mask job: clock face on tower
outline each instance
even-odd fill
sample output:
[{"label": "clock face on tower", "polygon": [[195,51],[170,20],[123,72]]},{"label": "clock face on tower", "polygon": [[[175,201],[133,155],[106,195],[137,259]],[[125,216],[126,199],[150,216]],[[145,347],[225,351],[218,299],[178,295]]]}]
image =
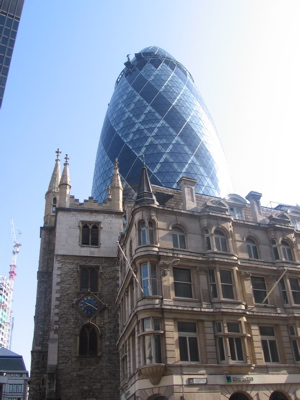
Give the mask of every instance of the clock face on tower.
[{"label": "clock face on tower", "polygon": [[93,296],[87,295],[81,299],[79,303],[79,307],[81,312],[88,316],[91,316],[97,313],[99,309],[99,301],[95,298]]}]

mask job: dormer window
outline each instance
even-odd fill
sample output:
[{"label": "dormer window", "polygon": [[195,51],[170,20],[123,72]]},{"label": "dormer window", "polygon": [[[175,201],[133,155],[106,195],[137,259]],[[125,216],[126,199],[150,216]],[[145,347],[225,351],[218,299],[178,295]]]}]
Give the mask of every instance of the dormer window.
[{"label": "dormer window", "polygon": [[225,200],[228,206],[228,212],[234,219],[241,220],[245,220],[243,210],[247,203],[246,200],[242,197],[236,194],[230,194],[226,196],[224,200]]},{"label": "dormer window", "polygon": [[229,209],[229,214],[234,218],[240,220],[244,220],[244,217],[242,208],[234,206],[230,206]]}]

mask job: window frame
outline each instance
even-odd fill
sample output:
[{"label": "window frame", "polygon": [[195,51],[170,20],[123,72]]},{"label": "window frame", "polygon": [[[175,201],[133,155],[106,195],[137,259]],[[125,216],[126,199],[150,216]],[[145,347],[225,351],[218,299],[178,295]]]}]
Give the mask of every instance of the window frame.
[{"label": "window frame", "polygon": [[[220,321],[215,321],[214,325],[215,335],[217,350],[218,359],[220,363],[246,363],[246,346],[245,342],[246,338],[246,334],[243,331],[243,327],[240,321],[230,321],[226,322]],[[229,326],[233,324],[237,326],[237,330],[230,330]]]},{"label": "window frame", "polygon": [[[180,362],[196,363],[200,363],[199,345],[197,325],[196,321],[177,321],[178,341],[178,345]],[[186,328],[189,324],[194,326],[194,330],[184,330],[180,328],[180,323],[183,328],[185,323]],[[188,359],[181,359],[186,358]],[[194,350],[197,349],[197,351]],[[187,355],[187,357],[184,356]]]},{"label": "window frame", "polygon": [[214,242],[215,250],[221,252],[228,252],[228,247],[227,238],[224,232],[220,229],[215,229],[214,234]]},{"label": "window frame", "polygon": [[[265,325],[260,325],[259,328],[261,339],[261,344],[264,356],[265,363],[268,364],[278,363],[281,361],[280,360],[277,343],[276,334],[275,328],[273,326]],[[262,332],[262,328],[268,328],[273,330],[273,335],[267,334],[269,335],[263,335]],[[276,360],[272,360],[275,355]]]},{"label": "window frame", "polygon": [[286,240],[282,240],[281,242],[282,258],[285,261],[294,261],[294,259],[292,249],[290,245]]},{"label": "window frame", "polygon": [[271,241],[272,251],[273,257],[275,261],[280,260],[278,245],[276,241],[274,240],[276,239],[272,239]]},{"label": "window frame", "polygon": [[289,335],[291,343],[292,350],[295,363],[300,363],[300,339],[297,333],[297,326],[293,325],[289,325],[288,327]]},{"label": "window frame", "polygon": [[212,249],[210,233],[207,227],[203,230],[205,242],[205,250],[207,251],[211,251]]},{"label": "window frame", "polygon": [[[141,342],[142,356],[143,365],[159,364],[164,362],[163,343],[163,338],[162,319],[157,317],[148,317],[141,319],[141,333],[139,334],[139,338]],[[149,323],[147,328],[146,321],[150,322]],[[154,358],[154,362],[152,361]],[[146,361],[149,360],[149,362]]]},{"label": "window frame", "polygon": [[241,220],[245,220],[244,214],[243,211],[243,207],[231,206],[230,204],[228,207],[228,211],[229,215],[233,217],[234,219]]},{"label": "window frame", "polygon": [[[232,270],[224,268],[210,268],[208,271],[208,277],[210,288],[210,295],[212,300],[229,301],[236,300],[236,291],[235,287],[236,287],[235,277]],[[231,282],[226,282],[225,277],[226,273],[230,274],[230,278]],[[230,291],[231,295],[230,297],[225,297],[226,294],[229,293],[228,290]]]},{"label": "window frame", "polygon": [[153,245],[156,243],[155,236],[156,228],[156,224],[154,220],[150,218],[147,222],[145,219],[141,219],[138,223],[138,242],[139,246],[149,245]]},{"label": "window frame", "polygon": [[[99,293],[100,289],[100,269],[98,265],[80,265],[79,268],[79,290],[82,294],[89,291],[93,293]],[[87,277],[83,276],[84,271],[87,271]],[[87,282],[87,287],[85,287],[85,282]],[[95,274],[95,276],[92,276],[93,271]]]},{"label": "window frame", "polygon": [[[79,243],[81,247],[91,247],[95,248],[100,247],[100,236],[101,226],[100,222],[88,221],[81,221],[80,226],[80,238]],[[95,238],[95,228],[97,228],[96,235],[96,241]]]},{"label": "window frame", "polygon": [[[174,293],[175,297],[186,298],[193,298],[192,276],[192,271],[190,268],[174,267],[173,268],[173,273],[174,289]],[[175,276],[176,274],[176,270],[179,274],[180,271],[188,272],[189,276],[189,280],[177,280]],[[188,296],[183,296],[179,294],[182,294],[177,292],[183,292],[186,290],[182,288],[186,288]]]},{"label": "window frame", "polygon": [[148,262],[145,262],[140,265],[141,283],[141,288],[142,286],[144,296],[155,296],[159,295],[159,288],[158,271],[156,263],[150,261],[146,261]]},{"label": "window frame", "polygon": [[[263,303],[263,300],[267,297],[268,293],[268,290],[265,277],[261,276],[259,276],[253,275],[255,276],[251,276],[251,280],[252,290],[253,295],[254,303],[259,305],[259,304],[263,305],[264,304],[269,304],[268,297]],[[265,285],[264,286],[264,288],[259,287],[259,285],[256,286],[258,287],[254,287],[254,279],[259,280],[257,279],[261,279],[261,284]],[[261,301],[256,301],[260,299],[261,297]],[[261,293],[263,293],[263,296],[261,296]],[[259,281],[255,282],[258,283],[258,282]]]},{"label": "window frame", "polygon": [[[288,278],[288,282],[290,289],[291,296],[292,302],[292,304],[296,305],[300,305],[300,285],[299,280],[298,278],[290,277]],[[295,286],[293,284],[294,282]]]},{"label": "window frame", "polygon": [[251,237],[247,237],[246,239],[246,243],[247,247],[248,257],[251,259],[259,259],[259,255],[258,248],[256,241]]},{"label": "window frame", "polygon": [[[89,322],[81,326],[79,333],[78,351],[78,355],[82,357],[94,357],[98,356],[99,350],[99,333],[97,327],[93,324]],[[86,337],[82,337],[84,332]],[[92,334],[95,337],[91,337]],[[86,343],[84,343],[84,340],[86,340]]]},{"label": "window frame", "polygon": [[172,228],[172,240],[173,248],[182,249],[187,249],[186,239],[186,235],[185,232],[181,226],[175,225]]}]

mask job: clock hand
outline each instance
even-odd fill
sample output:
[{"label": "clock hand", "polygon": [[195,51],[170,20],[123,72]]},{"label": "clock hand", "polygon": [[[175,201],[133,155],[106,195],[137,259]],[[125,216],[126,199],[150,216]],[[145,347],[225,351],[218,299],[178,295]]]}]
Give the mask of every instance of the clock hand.
[{"label": "clock hand", "polygon": [[97,310],[98,310],[98,308],[91,304],[87,302],[86,303],[86,304]]}]

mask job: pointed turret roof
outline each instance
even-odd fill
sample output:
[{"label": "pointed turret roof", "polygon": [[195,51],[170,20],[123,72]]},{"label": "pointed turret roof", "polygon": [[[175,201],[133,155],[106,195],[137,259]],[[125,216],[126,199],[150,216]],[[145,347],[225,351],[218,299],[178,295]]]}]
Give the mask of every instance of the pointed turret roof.
[{"label": "pointed turret roof", "polygon": [[137,204],[143,203],[154,204],[158,204],[158,203],[154,194],[152,190],[152,188],[145,163],[142,169],[141,174],[137,196],[135,202]]},{"label": "pointed turret roof", "polygon": [[52,192],[58,192],[58,189],[60,181],[60,156],[61,152],[58,148],[56,152],[57,156],[55,161],[55,165],[52,174],[48,189],[47,193]]},{"label": "pointed turret roof", "polygon": [[69,162],[68,164],[69,158],[67,154],[66,153],[64,166],[60,181],[59,186],[64,185],[69,185],[71,188],[71,184],[69,170]]},{"label": "pointed turret roof", "polygon": [[118,159],[116,159],[114,165],[114,172],[113,174],[111,187],[123,188],[122,187],[121,179],[120,177],[118,165]]}]

